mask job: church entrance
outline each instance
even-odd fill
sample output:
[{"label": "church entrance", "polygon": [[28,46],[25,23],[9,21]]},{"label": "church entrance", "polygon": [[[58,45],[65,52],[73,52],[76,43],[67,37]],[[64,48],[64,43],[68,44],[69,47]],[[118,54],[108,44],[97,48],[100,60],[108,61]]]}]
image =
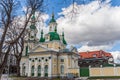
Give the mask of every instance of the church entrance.
[{"label": "church entrance", "polygon": [[45,73],[44,76],[47,77],[48,77],[48,65],[45,65],[44,72]]},{"label": "church entrance", "polygon": [[38,69],[38,75],[40,78],[41,74],[41,66],[39,64]]}]

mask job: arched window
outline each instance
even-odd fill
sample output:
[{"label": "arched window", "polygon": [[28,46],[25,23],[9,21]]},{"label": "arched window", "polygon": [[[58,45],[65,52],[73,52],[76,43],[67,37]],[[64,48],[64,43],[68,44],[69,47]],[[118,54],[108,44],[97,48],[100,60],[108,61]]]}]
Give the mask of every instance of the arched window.
[{"label": "arched window", "polygon": [[48,65],[45,65],[44,71],[45,75],[45,77],[48,77]]},{"label": "arched window", "polygon": [[39,64],[38,69],[38,76],[41,76],[41,66]]},{"label": "arched window", "polygon": [[23,76],[25,76],[25,71],[26,67],[24,65],[23,67]]},{"label": "arched window", "polygon": [[34,66],[32,66],[31,69],[31,76],[34,76]]},{"label": "arched window", "polygon": [[23,63],[22,66],[22,76],[25,76],[25,72],[26,66],[25,68],[25,63]]},{"label": "arched window", "polygon": [[62,65],[60,66],[61,74],[64,74],[64,65]]}]

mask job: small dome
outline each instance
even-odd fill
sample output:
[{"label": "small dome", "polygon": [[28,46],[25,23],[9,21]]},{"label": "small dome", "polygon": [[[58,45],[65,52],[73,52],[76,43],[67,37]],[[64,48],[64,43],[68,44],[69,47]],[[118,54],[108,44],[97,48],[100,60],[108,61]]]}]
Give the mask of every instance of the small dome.
[{"label": "small dome", "polygon": [[31,29],[36,29],[35,25],[31,25],[30,28]]},{"label": "small dome", "polygon": [[50,32],[48,33],[50,36],[50,41],[55,40],[60,40],[59,34],[56,32]]},{"label": "small dome", "polygon": [[53,17],[50,21],[50,23],[55,22],[56,22],[54,18]]}]

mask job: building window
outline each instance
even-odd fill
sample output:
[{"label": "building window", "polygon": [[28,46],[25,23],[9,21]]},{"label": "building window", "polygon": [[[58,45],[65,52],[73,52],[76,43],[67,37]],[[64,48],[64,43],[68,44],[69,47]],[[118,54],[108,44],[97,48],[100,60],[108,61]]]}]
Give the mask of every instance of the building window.
[{"label": "building window", "polygon": [[39,61],[40,62],[41,62],[40,58]]},{"label": "building window", "polygon": [[64,62],[64,59],[61,59],[61,62]]},{"label": "building window", "polygon": [[31,61],[34,62],[34,60]]},{"label": "building window", "polygon": [[93,57],[97,57],[97,55],[95,54],[93,54]]},{"label": "building window", "polygon": [[35,58],[36,61],[38,58]]},{"label": "building window", "polygon": [[44,71],[45,75],[45,77],[48,77],[48,65],[45,65]]},{"label": "building window", "polygon": [[51,57],[48,58],[51,59]]},{"label": "building window", "polygon": [[25,69],[26,71],[25,63],[23,63],[22,68],[22,75],[25,76]]},{"label": "building window", "polygon": [[39,64],[38,69],[38,76],[41,76],[41,66]]},{"label": "building window", "polygon": [[34,76],[34,66],[32,66],[31,69],[31,76]]},{"label": "building window", "polygon": [[45,57],[42,57],[42,61],[44,58]]},{"label": "building window", "polygon": [[48,60],[49,59],[45,59],[46,63]]},{"label": "building window", "polygon": [[61,74],[64,74],[64,65],[62,65],[60,66]]},{"label": "building window", "polygon": [[31,60],[31,58],[28,59]]}]

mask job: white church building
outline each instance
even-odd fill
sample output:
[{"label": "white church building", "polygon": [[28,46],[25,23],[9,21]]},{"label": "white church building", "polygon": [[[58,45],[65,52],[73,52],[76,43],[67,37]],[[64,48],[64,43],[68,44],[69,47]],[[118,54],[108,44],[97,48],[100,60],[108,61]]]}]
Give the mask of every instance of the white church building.
[{"label": "white church building", "polygon": [[54,14],[52,14],[52,17],[49,23],[49,32],[46,34],[45,35],[42,29],[41,31],[41,35],[39,39],[36,36],[36,35],[38,31],[36,27],[36,22],[35,14],[33,14],[31,18],[31,24],[28,29],[28,39],[25,40],[24,50],[20,64],[20,70],[21,76],[39,77],[51,77],[64,76],[68,76],[66,75],[71,74],[75,76],[79,76],[79,74],[78,59],[79,55],[76,48],[74,47],[73,47],[69,49],[66,48],[67,44],[66,40],[65,39],[64,33],[63,31],[60,35],[57,31],[57,23],[54,17]]}]

